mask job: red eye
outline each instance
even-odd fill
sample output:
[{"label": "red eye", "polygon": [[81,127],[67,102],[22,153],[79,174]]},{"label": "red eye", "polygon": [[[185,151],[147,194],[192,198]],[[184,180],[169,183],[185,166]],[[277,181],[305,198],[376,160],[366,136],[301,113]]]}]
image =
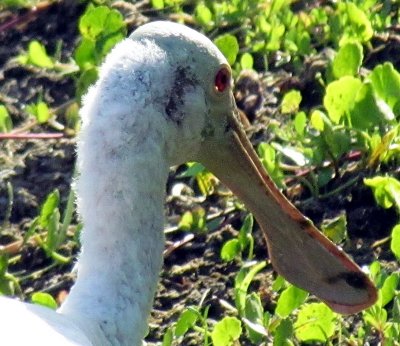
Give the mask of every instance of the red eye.
[{"label": "red eye", "polygon": [[222,67],[217,73],[215,77],[215,87],[216,91],[220,92],[224,92],[226,88],[230,86],[230,72],[226,67]]}]

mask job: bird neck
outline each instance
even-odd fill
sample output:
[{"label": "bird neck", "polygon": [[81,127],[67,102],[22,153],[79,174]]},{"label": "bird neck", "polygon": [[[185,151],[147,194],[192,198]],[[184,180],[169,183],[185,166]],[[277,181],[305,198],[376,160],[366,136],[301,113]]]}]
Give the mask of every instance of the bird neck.
[{"label": "bird neck", "polygon": [[68,297],[60,309],[61,313],[69,316],[95,339],[100,340],[99,344],[122,345],[141,345],[141,341],[147,332],[147,322],[151,309],[162,263],[162,255],[164,246],[163,221],[163,208],[165,193],[165,186],[168,174],[168,166],[161,151],[151,144],[142,146],[140,150],[136,150],[126,153],[127,148],[116,150],[112,148],[96,149],[96,155],[85,155],[89,151],[90,143],[82,143],[77,153],[84,157],[80,161],[81,173],[77,183],[77,191],[82,200],[78,199],[80,211],[84,225],[81,236],[82,250],[77,265],[77,280]]}]

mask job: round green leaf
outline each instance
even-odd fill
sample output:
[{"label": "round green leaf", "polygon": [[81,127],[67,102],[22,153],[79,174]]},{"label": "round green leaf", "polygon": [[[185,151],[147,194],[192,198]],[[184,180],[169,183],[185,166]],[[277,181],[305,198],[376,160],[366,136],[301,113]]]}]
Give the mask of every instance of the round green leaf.
[{"label": "round green leaf", "polygon": [[44,306],[54,310],[58,308],[57,303],[53,297],[50,294],[42,292],[36,292],[35,294],[34,292],[31,298],[32,303]]},{"label": "round green leaf", "polygon": [[233,260],[236,256],[240,254],[241,248],[240,244],[238,239],[231,239],[226,242],[223,246],[221,250],[220,256],[222,260],[228,262]]},{"label": "round green leaf", "polygon": [[251,54],[246,52],[246,53],[243,54],[240,59],[240,64],[242,69],[251,69],[253,68],[253,64],[254,62],[253,57]]},{"label": "round green leaf", "polygon": [[386,102],[393,111],[395,107],[400,101],[400,73],[396,71],[391,63],[387,62],[382,65],[377,65],[369,76],[369,78],[372,84],[374,91],[378,97]]},{"label": "round green leaf", "polygon": [[237,55],[239,51],[239,45],[237,40],[236,37],[230,34],[224,34],[224,35],[217,37],[214,42],[215,44],[221,51],[224,55],[228,61],[229,65],[233,65],[236,60]]},{"label": "round green leaf", "polygon": [[50,57],[48,56],[45,48],[42,44],[37,41],[31,41],[29,45],[28,51],[29,59],[28,57],[28,62],[39,67],[48,68],[53,68],[54,64]]},{"label": "round green leaf", "polygon": [[400,225],[396,225],[393,229],[392,232],[391,237],[391,246],[390,244],[391,250],[398,260],[399,258],[400,260]]},{"label": "round green leaf", "polygon": [[333,73],[336,78],[339,78],[347,75],[352,76],[357,74],[362,62],[363,56],[362,46],[357,42],[348,42],[341,47],[333,62]]},{"label": "round green leaf", "polygon": [[210,26],[208,25],[212,24],[212,13],[210,9],[202,2],[196,6],[195,13],[195,17],[196,19],[199,23],[200,24],[204,26]]},{"label": "round green leaf", "polygon": [[241,324],[240,320],[234,317],[225,317],[215,325],[213,330],[211,334],[212,341],[214,346],[231,346],[234,341],[238,340],[240,336],[242,331]]},{"label": "round green leaf", "polygon": [[294,325],[296,338],[303,342],[309,342],[314,341],[325,342],[333,335],[335,326],[334,321],[335,315],[330,308],[323,303],[312,303],[303,305],[299,312],[297,319]]},{"label": "round green leaf", "polygon": [[297,112],[299,108],[302,98],[301,93],[297,90],[292,90],[290,91],[284,95],[281,106],[281,110],[283,114],[289,114]]},{"label": "round green leaf", "polygon": [[308,296],[308,292],[307,292],[295,286],[291,285],[283,291],[280,296],[278,300],[275,312],[281,317],[284,318],[286,317],[303,303]]},{"label": "round green leaf", "polygon": [[326,93],[323,101],[324,105],[328,112],[328,114],[333,123],[338,124],[344,116],[350,112],[354,105],[355,99],[359,89],[361,88],[363,84],[360,79],[355,78],[350,76],[345,76],[340,79],[329,84],[326,89]]}]

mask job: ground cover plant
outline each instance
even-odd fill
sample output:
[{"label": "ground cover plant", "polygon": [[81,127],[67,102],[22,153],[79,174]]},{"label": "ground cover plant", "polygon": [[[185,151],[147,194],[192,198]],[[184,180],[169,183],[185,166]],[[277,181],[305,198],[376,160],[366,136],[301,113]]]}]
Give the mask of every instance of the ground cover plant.
[{"label": "ground cover plant", "polygon": [[400,5],[395,1],[292,1],[288,0],[206,1],[160,0],[132,2],[116,1],[79,1],[2,0],[0,4],[0,245],[0,293],[56,308],[73,282],[72,266],[79,250],[79,233],[82,226],[74,213],[73,192],[70,187],[74,171],[74,144],[79,125],[78,110],[82,96],[97,77],[99,64],[112,47],[133,29],[149,20],[166,19],[182,22],[203,32],[210,37],[226,56],[234,70],[236,100],[247,126],[248,133],[263,163],[279,188],[332,240],[347,251],[369,274],[379,289],[379,300],[374,306],[355,316],[340,316],[308,294],[274,274],[256,223],[240,202],[198,163],[191,162],[172,169],[167,187],[165,264],[150,324],[148,342],[166,345],[290,345],[313,344],[349,345],[398,345],[400,338],[399,260],[400,256],[400,184],[398,171],[400,147],[399,119],[400,115]]}]

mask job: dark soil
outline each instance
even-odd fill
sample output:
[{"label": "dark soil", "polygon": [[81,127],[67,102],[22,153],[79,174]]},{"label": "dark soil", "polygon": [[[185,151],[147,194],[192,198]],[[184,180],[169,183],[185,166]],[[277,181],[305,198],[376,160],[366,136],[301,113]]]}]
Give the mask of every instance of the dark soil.
[{"label": "dark soil", "polygon": [[[69,61],[78,40],[77,21],[85,6],[75,1],[63,1],[43,8],[35,13],[23,10],[12,12],[3,12],[0,17],[0,102],[6,105],[12,116],[15,128],[24,127],[29,121],[23,109],[26,105],[41,98],[53,108],[57,107],[74,98],[75,82],[73,77],[61,77],[32,68],[19,65],[14,58],[26,49],[29,42],[34,39],[44,44],[51,56],[55,51],[58,44],[62,42],[61,61]],[[217,320],[226,312],[220,300],[233,302],[233,284],[239,265],[235,263],[227,264],[220,261],[219,252],[224,242],[238,233],[245,213],[237,211],[225,213],[220,219],[220,225],[216,230],[203,234],[195,234],[192,240],[174,249],[166,258],[152,314],[148,342],[160,341],[166,328],[174,322],[184,308],[192,305],[197,306],[203,298],[203,306],[210,305],[209,317]],[[6,245],[23,237],[33,218],[37,216],[41,205],[48,194],[56,188],[60,190],[62,211],[69,192],[75,160],[74,138],[65,138],[58,140],[0,141],[0,244]],[[386,243],[376,248],[370,247],[374,241],[387,237],[397,218],[395,211],[378,208],[369,189],[363,185],[362,180],[369,173],[355,171],[334,180],[328,190],[336,189],[348,179],[359,176],[356,183],[329,198],[321,199],[310,198],[306,191],[289,193],[297,190],[296,184],[291,184],[288,194],[299,208],[318,225],[326,218],[332,218],[346,211],[350,240],[345,247],[360,265],[367,264],[377,258],[393,261]],[[270,137],[263,126],[277,107],[280,88],[294,84],[305,88],[308,81],[281,71],[278,75],[281,81],[272,86],[263,83],[263,76],[253,76],[251,83],[243,77],[239,83],[245,90],[237,94],[237,102],[252,123],[252,139],[255,144]],[[167,226],[175,226],[183,212],[201,206],[211,213],[225,210],[225,199],[218,193],[203,201],[196,197],[197,186],[193,180],[179,180],[191,193],[178,196],[168,196],[166,207]],[[23,297],[27,299],[33,291],[46,291],[61,299],[61,294],[69,289],[74,280],[70,273],[71,265],[52,267],[36,279],[22,282]],[[52,262],[41,249],[29,243],[20,250],[22,257],[18,263],[10,267],[10,271],[26,274],[49,266]],[[275,295],[269,291],[274,274],[270,266],[252,283],[252,289],[261,292],[266,309],[273,309]],[[256,228],[256,258],[261,260],[267,257],[264,241]],[[176,232],[167,235],[167,249],[173,248],[175,243],[185,237],[186,233]],[[76,243],[71,241],[60,250],[67,255],[74,255],[79,251]],[[399,49],[391,45],[368,59],[376,59]],[[184,345],[200,345],[195,335],[191,334],[184,341]],[[32,128],[32,132],[50,132],[55,130],[41,126]],[[176,183],[172,171],[167,191]],[[4,26],[13,19],[17,19],[18,25]],[[10,187],[14,196],[11,202]],[[61,114],[59,121],[64,121]]]}]

